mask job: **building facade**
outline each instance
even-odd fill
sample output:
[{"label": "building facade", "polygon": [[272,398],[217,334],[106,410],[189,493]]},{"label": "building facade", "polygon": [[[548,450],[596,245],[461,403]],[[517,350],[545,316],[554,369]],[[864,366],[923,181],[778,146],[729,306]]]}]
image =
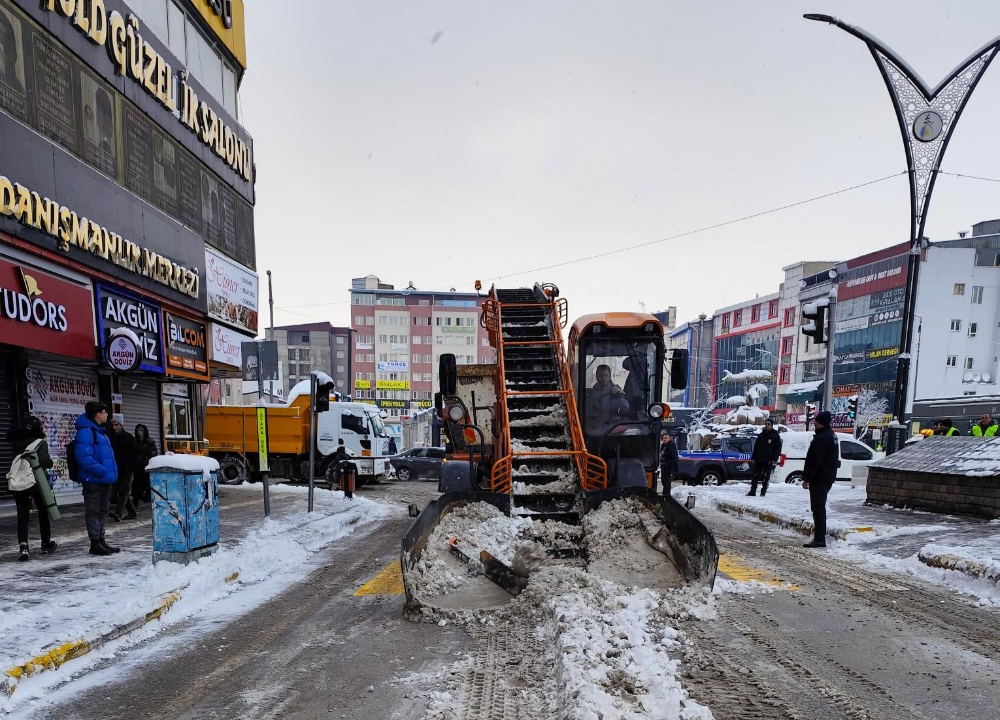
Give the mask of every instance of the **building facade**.
[{"label": "building facade", "polygon": [[915,307],[917,331],[914,340],[915,361],[911,370],[913,416],[927,422],[937,417],[976,417],[983,412],[990,412],[997,403],[1000,349],[1000,221],[995,220],[976,224],[971,237],[933,243],[922,255]]},{"label": "building facade", "polygon": [[669,378],[665,380],[666,401],[673,407],[707,407],[713,402],[711,381],[712,373],[712,361],[714,334],[713,319],[703,314],[696,320],[688,322],[668,332],[666,340],[667,350],[684,349],[688,351],[689,359],[687,386],[684,390],[674,390],[670,388]]},{"label": "building facade", "polygon": [[458,364],[496,363],[496,352],[489,343],[487,332],[480,322],[481,309],[485,298],[474,293],[420,291],[412,286],[400,291],[372,276],[354,279],[350,289],[353,339],[353,396],[357,400],[374,404],[385,410],[387,430],[398,438],[402,436],[401,421],[414,411],[431,407],[434,395],[438,390],[437,368],[440,355],[454,353]]},{"label": "building facade", "polygon": [[[0,0],[0,433],[0,439],[17,430],[29,413],[42,420],[55,463],[49,477],[60,503],[80,501],[80,488],[67,478],[65,447],[74,435],[74,422],[88,400],[99,399],[124,416],[128,430],[144,423],[160,449],[189,450],[201,446],[203,408],[211,375],[239,372],[239,338],[257,335],[257,276],[255,271],[253,142],[239,123],[237,96],[246,61],[242,1],[227,4],[232,16],[224,23],[206,2],[191,0],[106,0],[102,3]],[[11,460],[9,442],[0,442],[0,501],[8,499],[5,476]],[[142,62],[127,62],[130,52]]]},{"label": "building facade", "polygon": [[902,243],[837,264],[837,296],[835,328],[832,396],[830,410],[833,414],[833,428],[841,430],[853,428],[853,421],[847,414],[848,399],[867,387],[887,399],[892,408],[896,391],[897,360],[900,350],[903,304],[907,275],[908,243]]},{"label": "building facade", "polygon": [[714,314],[713,328],[714,336],[711,375],[711,386],[714,394],[713,401],[742,392],[743,387],[724,381],[726,370],[735,375],[747,369],[768,370],[772,379],[760,382],[768,388],[767,398],[758,401],[758,407],[767,410],[773,410],[776,402],[776,379],[779,361],[779,344],[782,322],[780,315],[780,293],[777,292],[716,310]]},{"label": "building facade", "polygon": [[312,371],[321,371],[329,375],[335,384],[335,390],[347,397],[353,392],[351,338],[352,328],[334,326],[327,322],[313,323],[275,327],[273,333],[270,328],[265,331],[266,339],[277,341],[279,363],[283,377],[283,389],[286,397],[292,387],[302,380],[309,378]]}]

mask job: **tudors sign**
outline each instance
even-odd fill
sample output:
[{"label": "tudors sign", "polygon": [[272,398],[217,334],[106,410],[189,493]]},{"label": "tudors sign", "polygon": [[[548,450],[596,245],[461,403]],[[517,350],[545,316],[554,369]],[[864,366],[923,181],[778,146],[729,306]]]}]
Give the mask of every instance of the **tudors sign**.
[{"label": "tudors sign", "polygon": [[89,287],[41,271],[33,267],[0,260],[0,338],[4,342],[23,347],[91,361],[94,357],[94,332],[93,301]]},{"label": "tudors sign", "polygon": [[166,340],[167,375],[208,382],[209,376],[207,357],[207,333],[205,324],[163,310],[163,316]]},{"label": "tudors sign", "polygon": [[161,325],[161,314],[159,306],[131,295],[123,291],[98,284],[96,288],[99,330],[99,336],[102,354],[106,356],[106,348],[114,330],[123,328],[129,330],[137,336],[142,357],[138,368],[150,372],[163,374],[165,370]]},{"label": "tudors sign", "polygon": [[200,278],[198,273],[134,243],[62,205],[0,175],[0,216],[11,217],[24,226],[34,228],[55,239],[58,250],[67,253],[72,245],[128,271],[140,275],[195,299],[199,298]]}]

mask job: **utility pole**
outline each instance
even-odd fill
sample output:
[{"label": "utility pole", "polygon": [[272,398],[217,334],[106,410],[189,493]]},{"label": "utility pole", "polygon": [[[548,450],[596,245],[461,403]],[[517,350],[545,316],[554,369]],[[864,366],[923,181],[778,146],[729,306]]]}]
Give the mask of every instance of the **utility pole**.
[{"label": "utility pole", "polygon": [[315,372],[311,372],[310,377],[309,436],[309,469],[308,512],[312,512],[314,504],[315,453],[317,417],[317,377]]},{"label": "utility pole", "polygon": [[[272,341],[276,341],[274,330],[274,310],[272,286],[271,271],[267,269],[268,287],[269,317],[269,323],[271,338]],[[269,402],[274,402],[274,382],[273,377],[269,381]]]},{"label": "utility pole", "polygon": [[832,400],[833,372],[834,362],[835,316],[837,297],[836,284],[830,290],[826,325],[827,329],[826,356],[824,387],[824,401],[823,410],[831,412]]}]

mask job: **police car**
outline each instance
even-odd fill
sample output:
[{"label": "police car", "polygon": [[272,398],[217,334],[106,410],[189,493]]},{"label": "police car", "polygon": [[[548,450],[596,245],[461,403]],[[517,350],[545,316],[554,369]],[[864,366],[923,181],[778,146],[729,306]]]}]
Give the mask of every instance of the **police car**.
[{"label": "police car", "polygon": [[710,449],[702,451],[679,451],[679,465],[678,478],[690,485],[721,485],[730,480],[751,480],[753,473],[751,458],[755,437],[740,437],[718,437],[712,441]]}]

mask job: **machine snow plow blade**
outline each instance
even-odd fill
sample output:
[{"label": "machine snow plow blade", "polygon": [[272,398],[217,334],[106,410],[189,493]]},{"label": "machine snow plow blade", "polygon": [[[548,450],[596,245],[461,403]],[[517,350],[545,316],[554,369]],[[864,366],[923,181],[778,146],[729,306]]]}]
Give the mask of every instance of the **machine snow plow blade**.
[{"label": "machine snow plow blade", "polygon": [[[496,607],[505,604],[521,589],[506,581],[507,564],[499,561],[491,566],[504,577],[491,577],[491,573],[477,574],[470,571],[467,563],[457,558],[449,542],[455,532],[434,532],[447,515],[464,507],[484,503],[496,509],[477,510],[480,516],[492,515],[494,523],[511,510],[511,495],[466,491],[446,493],[426,506],[402,539],[401,562],[408,609],[415,610],[425,607],[455,610]],[[642,526],[645,553],[662,556],[662,566],[676,576],[671,586],[713,587],[718,563],[718,548],[710,531],[682,505],[670,497],[663,497],[646,487],[622,487],[586,493],[581,499],[585,527],[588,513],[596,512],[603,504],[617,501],[635,502],[657,521],[654,527]],[[601,563],[587,560],[588,541],[582,528],[554,522],[545,534],[563,541],[562,546],[548,550],[553,562],[576,562],[587,567],[589,572],[601,573]],[[662,587],[654,568],[648,577],[641,574],[616,578],[641,586]],[[474,528],[477,522],[470,506],[463,514],[470,515],[469,527]],[[551,525],[540,519],[534,519],[532,525]],[[442,546],[427,547],[430,541]],[[528,524],[523,516],[516,522]]]}]

